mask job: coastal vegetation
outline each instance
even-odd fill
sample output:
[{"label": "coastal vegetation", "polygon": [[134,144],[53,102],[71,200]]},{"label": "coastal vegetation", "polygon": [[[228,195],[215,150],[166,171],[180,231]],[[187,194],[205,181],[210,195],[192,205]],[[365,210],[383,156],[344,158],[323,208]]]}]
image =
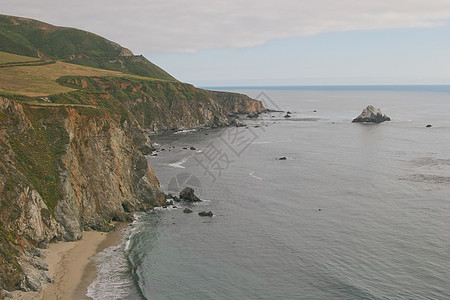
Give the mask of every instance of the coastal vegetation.
[{"label": "coastal vegetation", "polygon": [[39,290],[49,279],[35,257],[39,257],[38,246],[57,240],[73,241],[81,238],[84,230],[109,230],[111,221],[131,220],[135,211],[145,211],[164,203],[165,198],[154,172],[145,157],[152,147],[148,133],[204,127],[218,127],[232,124],[231,113],[256,113],[264,110],[262,103],[240,94],[208,91],[180,82],[142,56],[134,55],[131,51],[92,33],[72,28],[64,28],[29,19],[0,15],[0,265],[0,290]]}]

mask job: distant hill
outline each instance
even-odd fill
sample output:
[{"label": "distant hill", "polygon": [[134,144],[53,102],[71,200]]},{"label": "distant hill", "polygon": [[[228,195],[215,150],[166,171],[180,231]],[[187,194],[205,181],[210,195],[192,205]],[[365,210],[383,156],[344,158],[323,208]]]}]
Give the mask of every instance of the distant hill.
[{"label": "distant hill", "polygon": [[123,47],[116,43],[92,33],[77,29],[64,27],[60,27],[31,19],[10,16],[4,15],[0,15],[0,51],[21,55],[41,58],[44,60],[60,60],[65,62],[98,68],[122,72],[135,75],[167,80],[177,80],[169,74],[140,55],[134,55],[130,50]]}]

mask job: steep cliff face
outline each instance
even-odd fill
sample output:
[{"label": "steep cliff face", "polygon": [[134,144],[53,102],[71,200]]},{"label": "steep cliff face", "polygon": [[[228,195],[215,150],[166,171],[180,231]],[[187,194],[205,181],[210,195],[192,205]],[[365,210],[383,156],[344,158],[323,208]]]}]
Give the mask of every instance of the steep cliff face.
[{"label": "steep cliff face", "polygon": [[[61,84],[81,90],[86,94],[77,96],[79,103],[97,105],[107,107],[109,103],[115,100],[123,104],[125,108],[139,123],[141,127],[153,132],[160,132],[172,130],[179,130],[204,127],[218,127],[230,125],[232,121],[227,115],[231,113],[246,113],[261,112],[266,111],[262,103],[245,95],[235,93],[215,92],[199,89],[189,84],[176,82],[135,78],[100,77],[64,76],[57,81]],[[92,103],[92,96],[95,92],[96,99],[103,99]]]},{"label": "steep cliff face", "polygon": [[81,238],[83,230],[90,228],[98,230],[107,230],[109,221],[130,219],[132,211],[147,210],[162,203],[165,199],[154,174],[146,159],[139,149],[146,149],[151,146],[147,136],[141,131],[138,124],[131,119],[120,122],[120,117],[95,109],[78,109],[74,107],[47,107],[24,105],[0,96],[0,262],[2,266],[0,273],[0,287],[10,290],[20,288],[24,290],[36,290],[48,279],[32,253],[39,253],[33,246],[55,240],[75,240]]}]

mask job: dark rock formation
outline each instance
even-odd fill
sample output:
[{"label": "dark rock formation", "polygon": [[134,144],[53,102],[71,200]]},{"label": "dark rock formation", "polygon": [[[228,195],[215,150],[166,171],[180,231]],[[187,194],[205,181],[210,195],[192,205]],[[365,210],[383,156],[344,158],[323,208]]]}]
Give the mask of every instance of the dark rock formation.
[{"label": "dark rock formation", "polygon": [[194,147],[190,147],[190,150],[196,150],[196,148]]},{"label": "dark rock formation", "polygon": [[426,128],[431,128],[433,126],[430,124],[428,124],[427,123]]},{"label": "dark rock formation", "polygon": [[183,213],[192,213],[193,211],[191,209],[187,208],[186,207],[183,211]]},{"label": "dark rock formation", "polygon": [[362,112],[359,116],[352,120],[352,122],[356,123],[357,122],[365,122],[380,123],[386,121],[390,121],[391,119],[387,116],[382,114],[379,108],[376,108],[370,105],[369,104]]},{"label": "dark rock formation", "polygon": [[289,118],[292,117],[288,114],[287,114],[283,117],[285,118]]},{"label": "dark rock formation", "polygon": [[209,212],[203,211],[201,212],[199,212],[198,215],[204,217],[212,217],[213,215],[212,211],[207,211]]},{"label": "dark rock formation", "polygon": [[285,157],[280,157],[279,160],[287,160],[287,158]]},{"label": "dark rock formation", "polygon": [[194,190],[192,188],[188,187],[187,187],[183,189],[180,194],[180,199],[189,202],[200,202],[201,200],[194,194]]},{"label": "dark rock formation", "polygon": [[254,112],[247,114],[247,117],[250,118],[258,118],[259,116],[260,115],[256,112]]}]

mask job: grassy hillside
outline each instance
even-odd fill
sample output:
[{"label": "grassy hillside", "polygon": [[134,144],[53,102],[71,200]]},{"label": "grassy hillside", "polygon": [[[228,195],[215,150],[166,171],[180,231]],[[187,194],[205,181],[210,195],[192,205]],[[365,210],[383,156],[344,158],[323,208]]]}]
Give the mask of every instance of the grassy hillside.
[{"label": "grassy hillside", "polygon": [[[130,76],[121,72],[98,69],[61,62],[56,62],[51,64],[15,66],[15,65],[0,68],[0,93],[7,94],[18,94],[32,97],[45,96],[53,94],[69,92],[74,89],[65,87],[56,82],[59,77],[69,75],[94,76]],[[17,60],[26,58],[28,57],[18,56]],[[2,57],[2,52],[0,52],[0,57]]]},{"label": "grassy hillside", "polygon": [[41,61],[38,58],[32,57],[23,56],[9,53],[4,52],[0,52],[0,66],[3,65],[15,64],[20,63],[25,63],[37,61]]},{"label": "grassy hillside", "polygon": [[39,57],[43,59],[61,60],[66,62],[116,71],[142,76],[168,80],[175,80],[171,75],[141,56],[136,56],[129,50],[113,42],[92,33],[72,28],[59,27],[31,19],[0,15],[0,51],[21,55],[35,57]]}]

